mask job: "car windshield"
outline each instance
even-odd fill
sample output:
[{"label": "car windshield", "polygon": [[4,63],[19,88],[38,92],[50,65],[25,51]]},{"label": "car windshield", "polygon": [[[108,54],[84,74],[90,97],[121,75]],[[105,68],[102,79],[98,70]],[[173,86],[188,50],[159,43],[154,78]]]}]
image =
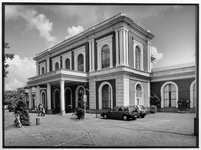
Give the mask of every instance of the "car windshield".
[{"label": "car windshield", "polygon": [[137,109],[133,106],[130,106],[129,109],[129,111],[135,111]]}]

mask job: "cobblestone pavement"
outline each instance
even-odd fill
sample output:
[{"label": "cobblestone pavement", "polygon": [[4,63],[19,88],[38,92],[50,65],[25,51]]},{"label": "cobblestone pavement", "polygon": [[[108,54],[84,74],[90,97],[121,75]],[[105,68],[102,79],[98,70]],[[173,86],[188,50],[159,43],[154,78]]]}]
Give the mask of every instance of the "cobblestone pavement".
[{"label": "cobblestone pavement", "polygon": [[[5,147],[48,147],[52,148],[63,147],[128,147],[196,147],[196,136],[193,136],[194,128],[194,120],[195,114],[193,113],[186,114],[174,113],[163,113],[149,114],[144,118],[139,118],[135,120],[124,121],[122,120],[102,119],[100,115],[92,114],[86,114],[86,119],[81,120],[77,120],[75,116],[70,113],[63,116],[57,115],[47,115],[44,117],[38,116],[34,113],[30,113],[31,126],[25,126],[21,128],[15,128],[13,125],[14,118],[13,113],[5,112],[4,127],[3,143]],[[40,118],[40,125],[36,125],[36,118]]]}]

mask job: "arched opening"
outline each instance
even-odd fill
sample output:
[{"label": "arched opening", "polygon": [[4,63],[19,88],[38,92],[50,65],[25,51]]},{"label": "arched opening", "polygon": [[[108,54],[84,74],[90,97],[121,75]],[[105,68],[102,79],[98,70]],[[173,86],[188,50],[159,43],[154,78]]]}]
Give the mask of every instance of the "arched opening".
[{"label": "arched opening", "polygon": [[68,57],[65,62],[65,67],[66,69],[70,69],[70,59]]},{"label": "arched opening", "polygon": [[110,67],[110,50],[108,45],[104,45],[101,51],[101,56],[102,68],[106,68]]},{"label": "arched opening", "polygon": [[47,108],[46,95],[45,91],[42,91],[41,95],[42,99],[42,103],[45,109]]},{"label": "arched opening", "polygon": [[84,69],[84,61],[83,54],[79,54],[78,59],[78,71],[82,71],[83,73]]},{"label": "arched opening", "polygon": [[113,106],[113,90],[111,84],[108,82],[103,82],[99,87],[99,109],[111,109]]},{"label": "arched opening", "polygon": [[135,96],[135,100],[134,104],[137,105],[144,105],[144,90],[142,84],[139,82],[138,81],[135,85],[135,92],[134,90]]},{"label": "arched opening", "polygon": [[176,89],[174,85],[172,84],[167,84],[164,88],[164,107],[176,107]]},{"label": "arched opening", "polygon": [[174,107],[178,108],[178,103],[177,105],[178,99],[178,88],[177,84],[176,84],[173,82],[167,82],[163,84],[161,88],[161,108],[167,107],[171,107],[175,108]]},{"label": "arched opening", "polygon": [[141,97],[142,93],[141,95],[142,90],[141,92],[142,89],[139,83],[136,87],[136,93],[137,105],[140,105]]},{"label": "arched opening", "polygon": [[76,93],[75,98],[76,96],[75,108],[79,107],[78,106],[78,102],[83,99],[83,95],[87,94],[86,93],[86,91],[83,85],[79,85],[76,89],[76,91],[75,95]]},{"label": "arched opening", "polygon": [[109,85],[107,84],[105,84],[102,89],[102,109],[107,109],[111,108],[111,89]]},{"label": "arched opening", "polygon": [[54,91],[53,98],[53,106],[54,110],[56,113],[60,113],[60,93],[59,89],[55,89]]},{"label": "arched opening", "polygon": [[66,113],[71,112],[72,108],[72,92],[70,88],[68,86],[65,90],[65,107]]},{"label": "arched opening", "polygon": [[57,61],[55,64],[55,70],[58,70],[59,68],[59,63]]},{"label": "arched opening", "polygon": [[195,80],[191,83],[190,88],[190,108],[195,108],[196,106],[196,84]]}]

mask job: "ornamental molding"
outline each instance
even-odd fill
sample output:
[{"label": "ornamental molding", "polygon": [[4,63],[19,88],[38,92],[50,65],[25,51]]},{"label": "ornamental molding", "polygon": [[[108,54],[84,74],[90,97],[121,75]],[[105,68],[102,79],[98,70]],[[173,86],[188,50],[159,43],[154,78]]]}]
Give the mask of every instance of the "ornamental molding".
[{"label": "ornamental molding", "polygon": [[98,44],[99,45],[104,44],[102,43],[110,42],[111,41],[112,43],[112,39],[113,35],[112,35],[105,37],[96,41]]},{"label": "ornamental molding", "polygon": [[74,55],[80,54],[80,53],[84,54],[85,52],[85,50],[86,46],[83,46],[78,48],[74,50],[72,51],[74,51]]}]

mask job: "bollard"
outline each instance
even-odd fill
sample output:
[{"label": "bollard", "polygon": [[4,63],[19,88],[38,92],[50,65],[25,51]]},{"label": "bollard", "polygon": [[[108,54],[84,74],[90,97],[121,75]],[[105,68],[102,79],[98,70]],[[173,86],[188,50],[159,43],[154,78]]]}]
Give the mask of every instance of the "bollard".
[{"label": "bollard", "polygon": [[36,118],[36,125],[40,125],[40,118]]}]

